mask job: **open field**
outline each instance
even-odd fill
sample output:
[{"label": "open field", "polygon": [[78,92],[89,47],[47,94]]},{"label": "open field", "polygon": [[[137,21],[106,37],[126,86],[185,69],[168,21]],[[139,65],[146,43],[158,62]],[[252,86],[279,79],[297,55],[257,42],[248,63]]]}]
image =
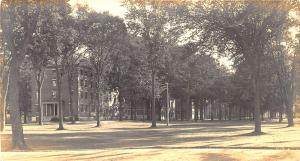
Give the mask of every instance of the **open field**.
[{"label": "open field", "polygon": [[[167,127],[163,124],[158,124],[158,128],[153,129],[149,128],[150,123],[123,121],[125,122],[109,121],[102,121],[102,128],[94,128],[94,122],[80,122],[76,125],[66,124],[64,131],[56,131],[57,124],[48,124],[41,127],[34,124],[24,125],[24,131],[27,144],[30,146],[30,150],[25,152],[2,152],[1,157],[5,160],[159,160],[236,160],[240,161],[249,160],[300,160],[300,126],[296,125],[295,127],[287,128],[285,123],[264,122],[262,128],[265,134],[260,136],[255,136],[250,134],[253,130],[253,123],[246,121],[228,121],[220,122],[216,121],[192,122],[176,122]],[[2,151],[8,151],[10,143],[10,128],[8,125],[6,132],[1,136],[2,144]]]}]

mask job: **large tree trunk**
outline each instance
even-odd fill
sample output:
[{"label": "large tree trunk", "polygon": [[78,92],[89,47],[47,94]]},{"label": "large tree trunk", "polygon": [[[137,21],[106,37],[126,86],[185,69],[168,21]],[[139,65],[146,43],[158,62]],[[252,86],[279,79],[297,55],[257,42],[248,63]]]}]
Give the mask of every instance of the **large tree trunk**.
[{"label": "large tree trunk", "polygon": [[7,96],[8,92],[9,78],[9,69],[5,75],[4,67],[3,66],[2,76],[1,81],[2,81],[0,85],[1,88],[0,93],[1,91],[0,96],[1,94],[0,103],[0,130],[1,132],[5,130],[6,111],[7,107]]},{"label": "large tree trunk", "polygon": [[293,105],[292,101],[288,101],[287,106],[286,112],[287,114],[288,123],[288,127],[290,127],[294,126],[293,113]]},{"label": "large tree trunk", "polygon": [[190,82],[190,80],[188,80],[188,85],[187,83],[188,89],[186,101],[186,118],[187,120],[191,120],[192,118],[192,110],[191,97]]},{"label": "large tree trunk", "polygon": [[155,86],[155,71],[156,70],[152,69],[152,75],[151,73],[152,83],[151,88],[152,94],[151,92],[152,98],[152,123],[151,127],[156,127],[156,119],[155,104],[155,99],[156,101],[155,96],[155,90],[154,92],[155,88],[154,90]]},{"label": "large tree trunk", "polygon": [[[143,121],[145,121],[146,109],[146,103],[144,103],[143,110]],[[143,101],[146,102],[146,100],[144,100],[140,103],[143,103]]]},{"label": "large tree trunk", "polygon": [[205,106],[204,108],[205,104],[205,99],[202,99],[200,102],[199,106],[200,108],[199,107],[200,111],[200,120],[204,120],[204,110]]},{"label": "large tree trunk", "polygon": [[19,105],[19,82],[18,84],[20,74],[19,69],[20,61],[14,60],[14,58],[11,62],[11,64],[9,76],[9,101],[10,117],[12,128],[12,147],[13,149],[17,148],[22,149],[26,149],[27,147],[25,143],[23,132],[22,122],[21,119]]},{"label": "large tree trunk", "polygon": [[228,116],[228,120],[232,120],[232,108],[235,107],[231,104],[229,104],[229,111]]},{"label": "large tree trunk", "polygon": [[242,120],[242,108],[243,107],[239,106],[239,120]]},{"label": "large tree trunk", "polygon": [[214,111],[215,107],[214,109],[215,103],[215,101],[211,101],[211,109],[210,113],[211,121],[215,120],[214,119]]},{"label": "large tree trunk", "polygon": [[296,57],[297,52],[295,52],[293,56],[292,70],[290,89],[289,87],[290,94],[288,95],[287,93],[287,105],[286,103],[287,110],[286,108],[288,123],[288,127],[290,127],[294,126],[293,113],[294,113],[293,110],[294,101],[296,97],[296,94],[295,90],[296,86],[296,67],[297,55]]},{"label": "large tree trunk", "polygon": [[147,120],[150,121],[151,119],[151,111],[152,105],[151,107],[151,102],[150,98],[147,98],[145,102],[146,112],[147,116]]},{"label": "large tree trunk", "polygon": [[57,62],[56,63],[56,73],[57,89],[57,99],[59,111],[59,126],[57,130],[64,130],[63,123],[63,109],[61,97],[61,82],[62,84],[61,78],[61,74],[59,70],[59,68]]},{"label": "large tree trunk", "polygon": [[197,100],[195,100],[194,107],[194,121],[198,121],[198,117],[199,111],[198,113],[199,105],[199,101]]},{"label": "large tree trunk", "polygon": [[141,105],[139,104],[141,103],[134,100],[131,105],[133,112],[134,110],[133,115],[133,120],[137,120],[137,105]]},{"label": "large tree trunk", "polygon": [[41,82],[37,81],[37,95],[38,99],[37,97],[38,101],[39,115],[39,119],[38,122],[39,120],[39,125],[43,125],[43,107],[41,101]]},{"label": "large tree trunk", "polygon": [[[100,105],[101,107],[100,103],[102,101],[102,100],[101,96],[102,97],[100,94],[100,91],[98,90],[97,105],[98,105],[96,109],[96,120],[97,122],[96,127],[101,127],[100,116]],[[101,99],[101,100],[100,102],[100,97]]]},{"label": "large tree trunk", "polygon": [[279,120],[277,120],[281,123],[283,121],[283,117],[284,105],[282,105],[279,110]]},{"label": "large tree trunk", "polygon": [[218,107],[218,119],[221,120],[222,120],[222,107],[220,103],[219,102],[217,103]]},{"label": "large tree trunk", "polygon": [[[0,93],[1,91],[0,104],[0,131],[3,132],[5,128],[5,110],[6,112],[5,107],[5,102],[4,93],[6,92],[3,92],[3,89],[0,89],[1,90]],[[3,86],[2,82],[0,85]]]},{"label": "large tree trunk", "polygon": [[185,117],[185,112],[184,105],[184,101],[183,97],[180,101],[180,107],[181,111],[180,116],[181,114],[180,118],[181,116],[181,121],[183,121]]},{"label": "large tree trunk", "polygon": [[254,97],[254,111],[255,131],[253,132],[257,133],[261,133],[261,126],[260,109],[260,84],[258,79],[254,79],[251,81],[253,81]]},{"label": "large tree trunk", "polygon": [[24,121],[23,120],[24,124],[25,124],[29,123],[27,122],[28,112],[25,112],[24,110],[24,119],[23,117]]},{"label": "large tree trunk", "polygon": [[124,103],[123,98],[120,91],[118,98],[119,104],[119,121],[123,121],[123,101]]},{"label": "large tree trunk", "polygon": [[204,120],[204,104],[200,106],[200,120]]},{"label": "large tree trunk", "polygon": [[156,106],[157,108],[156,113],[158,117],[157,120],[160,121],[161,121],[161,111],[162,107],[161,103],[159,99],[156,99],[156,104],[157,102]]},{"label": "large tree trunk", "polygon": [[133,115],[133,109],[132,100],[130,100],[130,112],[131,110],[130,115],[130,120],[134,120]]},{"label": "large tree trunk", "polygon": [[176,122],[178,119],[178,115],[179,109],[178,111],[179,107],[179,99],[175,99],[175,118]]},{"label": "large tree trunk", "polygon": [[71,123],[74,124],[75,124],[75,116],[73,106],[73,97],[72,84],[73,86],[72,75],[71,77],[69,73],[68,75],[68,82],[69,86],[68,84],[69,99],[69,106],[71,114]]}]

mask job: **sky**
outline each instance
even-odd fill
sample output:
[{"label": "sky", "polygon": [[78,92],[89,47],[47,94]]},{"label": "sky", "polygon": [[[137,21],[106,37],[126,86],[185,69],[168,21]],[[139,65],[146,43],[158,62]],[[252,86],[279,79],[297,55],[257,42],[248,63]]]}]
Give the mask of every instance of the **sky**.
[{"label": "sky", "polygon": [[86,4],[96,11],[98,12],[109,11],[112,15],[117,16],[124,18],[125,16],[126,8],[122,6],[121,0],[70,0],[70,3],[72,6],[76,4],[77,3]]}]

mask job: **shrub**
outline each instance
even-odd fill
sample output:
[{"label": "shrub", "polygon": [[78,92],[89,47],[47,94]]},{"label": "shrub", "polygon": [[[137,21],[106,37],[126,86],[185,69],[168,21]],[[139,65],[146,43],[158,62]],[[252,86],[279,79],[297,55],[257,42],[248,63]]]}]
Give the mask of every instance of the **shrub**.
[{"label": "shrub", "polygon": [[[59,122],[59,118],[56,116],[53,117],[49,120],[52,122]],[[63,121],[70,122],[71,121],[71,117],[65,117],[64,116]],[[76,119],[75,118],[75,120],[76,120]]]},{"label": "shrub", "polygon": [[53,122],[58,122],[59,120],[59,118],[55,116],[51,118],[50,121]]}]

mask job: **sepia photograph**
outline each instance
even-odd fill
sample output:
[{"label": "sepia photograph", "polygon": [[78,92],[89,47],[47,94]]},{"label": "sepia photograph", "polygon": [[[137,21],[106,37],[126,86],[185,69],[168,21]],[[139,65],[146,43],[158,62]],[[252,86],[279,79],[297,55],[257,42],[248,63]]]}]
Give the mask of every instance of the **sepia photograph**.
[{"label": "sepia photograph", "polygon": [[0,161],[300,161],[300,0],[0,0]]}]

